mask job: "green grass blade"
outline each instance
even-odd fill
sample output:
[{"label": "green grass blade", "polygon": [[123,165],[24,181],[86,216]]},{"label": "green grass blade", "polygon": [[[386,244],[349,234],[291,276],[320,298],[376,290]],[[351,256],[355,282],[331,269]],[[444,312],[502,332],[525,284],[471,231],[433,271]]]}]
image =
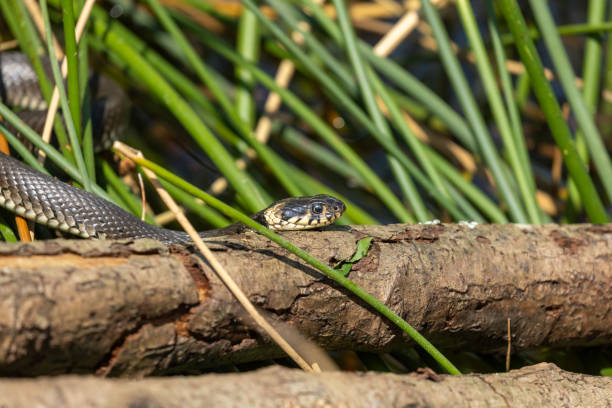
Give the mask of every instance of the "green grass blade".
[{"label": "green grass blade", "polygon": [[[477,68],[495,121],[499,132],[503,140],[510,166],[519,188],[520,194],[527,212],[529,222],[535,224],[541,223],[539,210],[536,200],[533,178],[530,167],[524,165],[519,152],[520,145],[516,145],[516,140],[512,133],[512,127],[503,102],[492,67],[473,12],[469,0],[457,0],[457,7],[472,50],[475,56]],[[524,220],[517,219],[517,221],[524,222]]]},{"label": "green grass blade", "polygon": [[[523,132],[519,109],[515,99],[511,76],[506,67],[507,60],[501,38],[499,28],[499,23],[495,14],[492,3],[488,1],[488,23],[490,36],[497,65],[500,81],[504,95],[505,102],[509,117],[513,136],[520,158],[521,164],[526,170],[531,168],[529,157]],[[535,194],[536,188],[535,181],[532,175],[526,179],[530,184],[531,191]]]},{"label": "green grass blade", "polygon": [[[283,99],[284,103],[312,127],[314,131],[318,134],[341,156],[349,162],[385,204],[390,208],[388,202],[397,199],[384,184],[349,146],[344,143],[340,137],[296,96],[286,89],[279,87],[274,80],[261,70],[245,61],[232,50],[216,39],[207,38],[202,32],[201,40],[216,51],[233,62],[242,64],[253,72],[259,82],[272,91],[276,92]],[[429,181],[411,161],[400,150],[396,144],[383,138],[377,139],[387,152],[393,155],[425,189],[433,197],[448,211],[457,219],[465,219],[465,214],[459,211],[454,204],[433,187]]]},{"label": "green grass blade", "polygon": [[[227,96],[218,84],[217,77],[211,74],[170,16],[157,0],[148,0],[149,4],[162,24],[179,46],[189,63],[195,70],[202,81],[213,93],[232,122],[234,127],[253,148],[257,153],[262,161],[270,168],[283,187],[293,196],[300,195],[300,190],[282,170],[280,165],[273,160],[269,149],[257,141],[252,134],[252,127],[254,119],[254,107],[243,101],[239,102],[245,111],[241,114],[236,110]],[[250,95],[242,94],[241,99],[252,99]],[[247,28],[253,31],[252,21]],[[254,46],[254,44],[248,43],[244,46]]]},{"label": "green grass blade", "polygon": [[[78,170],[81,175],[81,182],[86,191],[93,191],[92,181],[89,176],[83,157],[80,142],[72,116],[69,102],[58,62],[55,56],[55,51],[53,41],[53,34],[49,18],[46,0],[41,0],[41,10],[45,27],[50,62],[55,82],[59,92],[60,100],[60,104],[64,118],[70,141],[70,145]],[[80,106],[80,101],[78,100],[76,105]]]},{"label": "green grass blade", "polygon": [[[591,114],[596,112],[600,89],[600,79],[603,54],[602,44],[603,38],[601,33],[595,33],[591,36],[587,36],[586,40],[583,62],[583,84],[582,93],[585,103]],[[602,24],[604,19],[606,4],[606,0],[590,0],[588,11],[587,24],[595,26]],[[576,132],[576,148],[582,160],[586,163],[588,162],[588,151],[582,131]],[[570,179],[568,187],[569,200],[576,210],[580,209],[582,206],[578,192],[574,183]]]},{"label": "green grass blade", "polygon": [[502,169],[502,165],[479,108],[474,99],[473,94],[457,59],[451,47],[450,40],[437,11],[429,0],[422,0],[422,7],[423,12],[432,29],[438,45],[440,57],[447,74],[455,91],[476,138],[481,153],[494,178],[502,200],[507,204],[510,213],[514,221],[526,223],[527,219],[522,206],[513,192],[510,182]]},{"label": "green grass blade", "polygon": [[[27,56],[37,76],[42,93],[48,104],[53,90],[52,84],[46,74],[41,61],[40,56],[46,51],[31,20],[23,1],[15,0],[0,0],[0,5],[6,21],[15,37],[18,41],[22,50]],[[67,159],[74,163],[74,159],[71,151],[68,147],[68,141],[65,129],[59,116],[56,116],[54,123],[54,129],[60,148]]]},{"label": "green grass blade", "polygon": [[0,217],[0,234],[6,243],[7,242],[17,242],[17,238],[14,233],[12,229],[6,221],[1,215]]},{"label": "green grass blade", "polygon": [[525,21],[515,0],[499,0],[498,4],[514,38],[516,46],[522,61],[531,79],[533,90],[545,115],[554,138],[562,154],[564,161],[571,176],[579,190],[582,199],[585,205],[585,210],[593,223],[606,223],[607,217],[603,205],[592,181],[585,168],[584,164],[579,157],[572,140],[571,134],[552,89],[544,74],[543,67],[536,50],[535,46],[529,36]]},{"label": "green grass blade", "polygon": [[[355,35],[348,13],[342,0],[333,0],[344,39],[347,54],[357,78],[362,97],[366,106],[368,113],[382,137],[392,141],[391,131],[378,105],[372,86],[374,74],[362,59],[358,51]],[[419,195],[414,184],[399,162],[394,157],[389,156],[389,161],[393,172],[398,183],[402,188],[403,192],[415,214],[417,220],[423,222],[430,219],[424,204]]]},{"label": "green grass blade", "polygon": [[596,169],[609,201],[612,201],[612,160],[609,155],[597,128],[591,113],[575,83],[575,76],[571,64],[556,30],[556,26],[548,8],[548,4],[539,0],[530,0],[531,6],[549,53],[569,102],[590,152]]},{"label": "green grass blade", "polygon": [[73,0],[62,0],[61,4],[62,8],[62,16],[64,35],[65,58],[67,59],[67,92],[70,110],[78,140],[81,140],[81,100],[79,76],[77,45],[75,34],[75,20],[73,8]]},{"label": "green grass blade", "polygon": [[193,110],[187,103],[150,64],[146,61],[138,51],[129,46],[127,42],[114,31],[109,29],[108,22],[96,17],[93,22],[94,34],[119,56],[123,59],[130,68],[166,106],[182,124],[212,160],[248,205],[249,210],[255,212],[265,206],[265,201],[252,180],[245,172],[237,168],[232,157],[199,118]]},{"label": "green grass blade", "polygon": [[[244,70],[241,66],[237,66],[235,70],[235,74],[237,85],[236,89],[235,102],[236,111],[243,124],[249,129],[253,129],[255,121],[255,107],[253,95],[254,79],[252,75],[248,70]],[[257,63],[259,56],[259,47],[260,37],[257,17],[248,11],[244,11],[240,18],[238,26],[236,50],[245,59],[255,64]]]}]

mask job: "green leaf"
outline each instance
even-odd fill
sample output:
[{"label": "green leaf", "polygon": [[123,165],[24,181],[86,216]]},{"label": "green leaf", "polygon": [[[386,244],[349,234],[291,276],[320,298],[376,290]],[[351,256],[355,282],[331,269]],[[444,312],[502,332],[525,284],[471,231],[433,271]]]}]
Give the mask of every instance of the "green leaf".
[{"label": "green leaf", "polygon": [[4,219],[0,216],[0,234],[4,240],[4,241],[9,242],[17,242],[17,239],[11,228]]},{"label": "green leaf", "polygon": [[357,262],[367,255],[373,237],[367,237],[362,239],[357,242],[357,247],[354,253],[350,259],[339,262],[334,268],[345,276],[347,276],[350,272],[353,264]]},{"label": "green leaf", "polygon": [[603,376],[611,376],[612,378],[612,367],[605,367],[607,368],[603,368],[600,370],[600,374]]}]

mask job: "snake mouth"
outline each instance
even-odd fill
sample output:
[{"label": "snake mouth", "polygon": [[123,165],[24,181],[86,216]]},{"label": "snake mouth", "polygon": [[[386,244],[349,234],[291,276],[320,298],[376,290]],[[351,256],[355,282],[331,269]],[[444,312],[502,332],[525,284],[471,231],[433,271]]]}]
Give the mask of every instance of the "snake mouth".
[{"label": "snake mouth", "polygon": [[318,195],[307,197],[294,197],[280,201],[262,211],[263,217],[268,227],[273,230],[290,231],[310,229],[326,226],[331,224],[337,220],[344,212],[346,208],[345,204],[340,200],[328,195]]}]

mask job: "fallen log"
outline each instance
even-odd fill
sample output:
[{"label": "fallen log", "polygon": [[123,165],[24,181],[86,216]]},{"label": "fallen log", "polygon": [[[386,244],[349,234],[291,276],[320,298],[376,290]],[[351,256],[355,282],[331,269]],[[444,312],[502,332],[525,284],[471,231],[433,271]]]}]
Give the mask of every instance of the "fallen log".
[{"label": "fallen log", "polygon": [[[279,350],[255,329],[228,291],[198,256],[179,246],[168,249],[153,241],[105,241],[55,240],[16,244],[0,243],[0,375],[19,376],[68,373],[97,373],[102,375],[125,376],[178,373],[279,356]],[[374,237],[367,255],[354,264],[348,277],[384,302],[440,348],[504,353],[507,343],[507,319],[511,319],[512,351],[548,346],[597,345],[612,343],[612,226],[577,225],[573,226],[508,225],[397,225],[341,228],[325,231],[286,233],[288,239],[331,265],[352,255],[359,238]],[[273,243],[251,232],[208,242],[222,263],[258,307],[269,312],[269,316],[292,326],[325,349],[349,349],[382,352],[412,345],[409,338],[355,297]]]},{"label": "fallen log", "polygon": [[551,364],[540,364],[501,374],[472,374],[461,376],[420,376],[376,373],[329,372],[314,374],[278,367],[273,367],[241,374],[213,374],[191,377],[148,378],[143,380],[105,379],[88,376],[65,376],[35,379],[0,379],[0,407],[12,408],[45,406],[79,407],[179,407],[183,408],[209,406],[238,407],[276,407],[280,406],[301,407],[324,406],[347,407],[447,407],[451,406],[526,407],[592,407],[609,406],[612,401],[612,378],[588,376],[564,371]]}]

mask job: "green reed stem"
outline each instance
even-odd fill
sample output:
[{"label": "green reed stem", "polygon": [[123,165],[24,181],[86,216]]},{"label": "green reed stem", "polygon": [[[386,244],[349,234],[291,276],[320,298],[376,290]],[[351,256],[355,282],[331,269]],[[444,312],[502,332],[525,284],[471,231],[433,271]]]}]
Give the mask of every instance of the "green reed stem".
[{"label": "green reed stem", "polygon": [[531,171],[531,167],[523,165],[519,148],[525,144],[518,146],[513,135],[511,123],[504,106],[503,100],[499,90],[496,77],[494,73],[472,9],[469,0],[457,0],[457,7],[472,50],[475,56],[480,79],[484,87],[497,128],[503,140],[509,163],[511,167],[529,218],[525,219],[516,218],[518,222],[528,221],[533,224],[540,224],[540,213],[536,198],[535,190]]},{"label": "green reed stem", "polygon": [[475,100],[468,82],[452,49],[448,35],[436,8],[431,4],[430,0],[422,0],[422,11],[431,26],[439,48],[439,54],[443,65],[476,138],[480,151],[495,180],[497,188],[503,200],[508,206],[509,211],[514,221],[527,223],[527,218],[521,205],[513,191],[509,180],[503,170],[502,165],[495,146],[490,136],[478,105]]},{"label": "green reed stem", "polygon": [[[281,184],[291,195],[296,196],[300,195],[300,190],[287,176],[282,170],[280,164],[273,160],[269,149],[255,139],[252,130],[254,115],[254,107],[244,102],[245,97],[244,93],[236,102],[242,105],[241,109],[247,109],[241,114],[236,110],[219,85],[216,77],[212,76],[196,52],[191,46],[165,9],[159,4],[158,0],[148,0],[149,4],[162,24],[179,46],[189,63],[196,71],[201,80],[213,93],[222,107],[225,113],[231,120],[234,126],[257,153],[262,161],[269,167]],[[244,30],[254,30],[250,21]],[[254,46],[254,44],[246,42],[242,47]],[[252,98],[249,94],[249,98],[252,104]]]},{"label": "green reed stem", "polygon": [[[346,51],[356,76],[363,100],[370,117],[378,131],[380,135],[390,141],[393,139],[390,128],[378,105],[375,94],[372,88],[372,79],[373,73],[362,58],[357,49],[357,44],[355,34],[352,28],[352,23],[342,0],[333,0],[344,39]],[[402,188],[403,192],[416,216],[417,220],[423,222],[430,219],[424,204],[406,170],[402,166],[400,162],[392,156],[388,154],[388,159],[392,170],[398,183]],[[371,71],[366,74],[369,69]]]},{"label": "green reed stem", "polygon": [[[52,84],[48,78],[40,58],[45,50],[23,1],[17,0],[0,0],[0,4],[7,23],[13,34],[18,41],[22,50],[27,56],[36,74],[43,96],[48,103],[50,100],[53,89]],[[67,159],[74,163],[74,158],[71,151],[68,147],[68,139],[66,135],[66,131],[60,117],[56,116],[54,122],[54,131],[63,154]]]},{"label": "green reed stem", "polygon": [[3,238],[5,242],[17,242],[17,238],[14,233],[12,229],[4,218],[4,217],[0,216],[0,234]]},{"label": "green reed stem", "polygon": [[74,122],[77,138],[81,141],[81,101],[79,75],[77,44],[75,33],[75,18],[73,8],[73,0],[62,0],[61,4],[62,8],[62,16],[64,35],[65,58],[67,59],[67,91],[70,110]]},{"label": "green reed stem", "polygon": [[516,0],[499,0],[498,3],[509,28],[513,35],[518,52],[531,80],[534,92],[545,115],[554,138],[560,150],[566,166],[580,193],[587,213],[593,223],[606,223],[607,217],[603,205],[592,181],[585,168],[584,164],[580,158],[573,143],[571,134],[552,89],[544,74],[544,70],[536,49],[528,34],[527,26]]},{"label": "green reed stem", "polygon": [[[237,114],[246,128],[253,129],[255,121],[255,107],[253,95],[254,84],[255,84],[253,76],[248,70],[244,70],[240,65],[235,68],[236,86],[235,105]],[[238,25],[236,51],[244,58],[249,61],[256,64],[259,57],[259,50],[260,36],[257,18],[250,11],[244,11],[241,16]]]},{"label": "green reed stem", "polygon": [[546,2],[530,0],[531,7],[540,29],[544,41],[568,100],[593,160],[596,169],[609,201],[612,201],[612,161],[596,125],[591,113],[575,83],[575,75],[564,47],[557,32],[555,24]]},{"label": "green reed stem", "polygon": [[198,117],[191,107],[143,57],[140,53],[129,45],[124,38],[120,37],[114,30],[109,30],[108,22],[100,18],[96,18],[93,22],[94,34],[100,39],[118,56],[128,65],[130,69],[165,105],[181,123],[224,175],[240,195],[250,210],[254,212],[265,206],[265,201],[251,178],[236,166],[233,158]]},{"label": "green reed stem", "polygon": [[[41,0],[41,10],[44,22],[50,63],[57,89],[58,89],[60,98],[60,104],[64,118],[70,141],[70,145],[78,170],[81,174],[81,181],[85,190],[92,191],[92,181],[89,176],[83,157],[79,138],[76,129],[74,121],[72,117],[71,110],[58,61],[55,57],[55,48],[53,42],[53,34],[49,18],[47,4],[47,0]],[[80,110],[80,98],[77,91],[77,105]]]}]

